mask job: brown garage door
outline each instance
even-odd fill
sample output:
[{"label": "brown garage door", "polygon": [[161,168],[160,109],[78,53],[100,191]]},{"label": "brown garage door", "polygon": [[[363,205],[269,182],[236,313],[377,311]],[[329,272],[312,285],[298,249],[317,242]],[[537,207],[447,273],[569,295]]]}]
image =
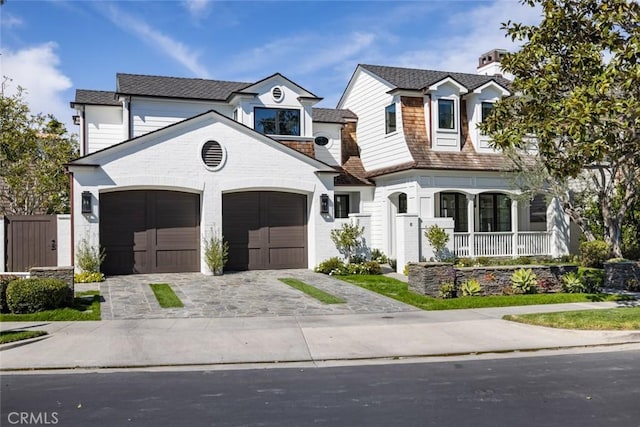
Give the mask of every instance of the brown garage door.
[{"label": "brown garage door", "polygon": [[105,248],[106,256],[102,269],[105,274],[117,274],[200,271],[199,253],[200,241],[199,225],[200,219],[200,199],[198,194],[167,191],[136,190],[100,194],[100,245]]},{"label": "brown garage door", "polygon": [[242,270],[300,268],[306,268],[308,264],[307,257],[306,196],[298,194],[277,192],[243,192],[223,195],[223,234],[229,245],[229,259],[226,269],[234,271]]}]

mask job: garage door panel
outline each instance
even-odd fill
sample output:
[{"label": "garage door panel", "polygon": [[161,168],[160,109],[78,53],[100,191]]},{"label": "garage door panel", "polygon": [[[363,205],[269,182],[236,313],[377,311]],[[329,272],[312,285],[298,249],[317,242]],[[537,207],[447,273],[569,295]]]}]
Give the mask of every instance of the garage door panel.
[{"label": "garage door panel", "polygon": [[223,195],[223,234],[230,246],[227,269],[232,270],[287,268],[306,268],[307,262],[306,196],[298,194],[275,192],[243,192]]},{"label": "garage door panel", "polygon": [[105,248],[107,256],[102,270],[108,274],[116,274],[199,271],[199,250],[200,244],[199,221],[199,209],[200,197],[196,194],[154,190],[137,190],[101,194],[100,200],[100,242]]}]

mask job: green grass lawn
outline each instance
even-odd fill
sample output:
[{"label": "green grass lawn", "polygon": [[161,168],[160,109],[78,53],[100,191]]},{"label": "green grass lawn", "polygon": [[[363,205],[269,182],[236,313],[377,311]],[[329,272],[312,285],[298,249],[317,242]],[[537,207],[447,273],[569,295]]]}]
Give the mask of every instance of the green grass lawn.
[{"label": "green grass lawn", "polygon": [[422,295],[409,291],[407,283],[393,278],[377,275],[353,275],[349,276],[336,276],[340,279],[397,300],[425,310],[441,310],[498,307],[549,304],[581,302],[608,301],[626,299],[620,296],[601,294],[567,294],[561,293],[494,296],[461,297],[449,299],[440,299]]},{"label": "green grass lawn", "polygon": [[514,315],[508,315],[503,317],[504,319],[533,325],[572,329],[597,330],[640,330],[640,307],[620,307],[622,308],[587,310],[549,313]]},{"label": "green grass lawn", "polygon": [[66,307],[53,310],[48,310],[40,312],[27,314],[0,314],[0,321],[78,321],[101,320],[100,301],[100,296],[98,291],[77,292],[72,307]]},{"label": "green grass lawn", "polygon": [[24,340],[41,336],[48,334],[44,331],[32,330],[34,331],[4,331],[0,332],[0,344],[4,344],[12,342]]},{"label": "green grass lawn", "polygon": [[169,284],[163,283],[157,284],[150,284],[151,289],[152,289],[159,304],[163,308],[178,308],[184,306],[182,302],[175,293]]},{"label": "green grass lawn", "polygon": [[299,280],[290,278],[280,278],[279,280],[284,283],[294,288],[299,290],[312,297],[324,303],[329,304],[334,304],[345,303],[345,300],[325,292],[319,289],[305,283]]}]

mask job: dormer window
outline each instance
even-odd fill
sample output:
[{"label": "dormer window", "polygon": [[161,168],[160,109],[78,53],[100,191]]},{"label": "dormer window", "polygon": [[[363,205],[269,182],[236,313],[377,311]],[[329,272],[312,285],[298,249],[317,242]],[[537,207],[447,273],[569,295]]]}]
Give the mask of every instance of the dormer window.
[{"label": "dormer window", "polygon": [[493,109],[494,105],[492,102],[482,102],[481,107],[481,119],[483,123],[491,113]]},{"label": "dormer window", "polygon": [[256,107],[254,110],[254,129],[259,132],[269,135],[291,135],[300,136],[300,110],[294,109],[286,109],[268,108]]},{"label": "dormer window", "polygon": [[389,105],[385,108],[385,133],[388,134],[396,131],[396,107],[394,102],[393,104]]},{"label": "dormer window", "polygon": [[438,99],[438,127],[441,129],[448,129],[452,130],[455,129],[455,113],[454,108],[455,104],[454,100],[450,99]]}]

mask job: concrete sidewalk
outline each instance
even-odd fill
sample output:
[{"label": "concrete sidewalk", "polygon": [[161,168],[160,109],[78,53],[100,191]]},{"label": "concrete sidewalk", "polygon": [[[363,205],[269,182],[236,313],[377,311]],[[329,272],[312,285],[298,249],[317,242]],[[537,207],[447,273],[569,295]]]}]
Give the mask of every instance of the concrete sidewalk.
[{"label": "concrete sidewalk", "polygon": [[545,312],[615,307],[616,303],[604,302],[442,311],[428,312],[424,311],[370,314],[273,317],[121,320],[91,322],[31,322],[27,323],[5,322],[0,324],[2,330],[27,327],[46,331],[51,335],[39,341],[10,348],[0,348],[1,371],[37,369],[150,367],[155,366],[186,366],[288,362],[313,362],[434,356],[568,348],[635,343],[640,343],[640,331],[576,331],[531,326],[501,320],[502,315],[529,312]]}]

